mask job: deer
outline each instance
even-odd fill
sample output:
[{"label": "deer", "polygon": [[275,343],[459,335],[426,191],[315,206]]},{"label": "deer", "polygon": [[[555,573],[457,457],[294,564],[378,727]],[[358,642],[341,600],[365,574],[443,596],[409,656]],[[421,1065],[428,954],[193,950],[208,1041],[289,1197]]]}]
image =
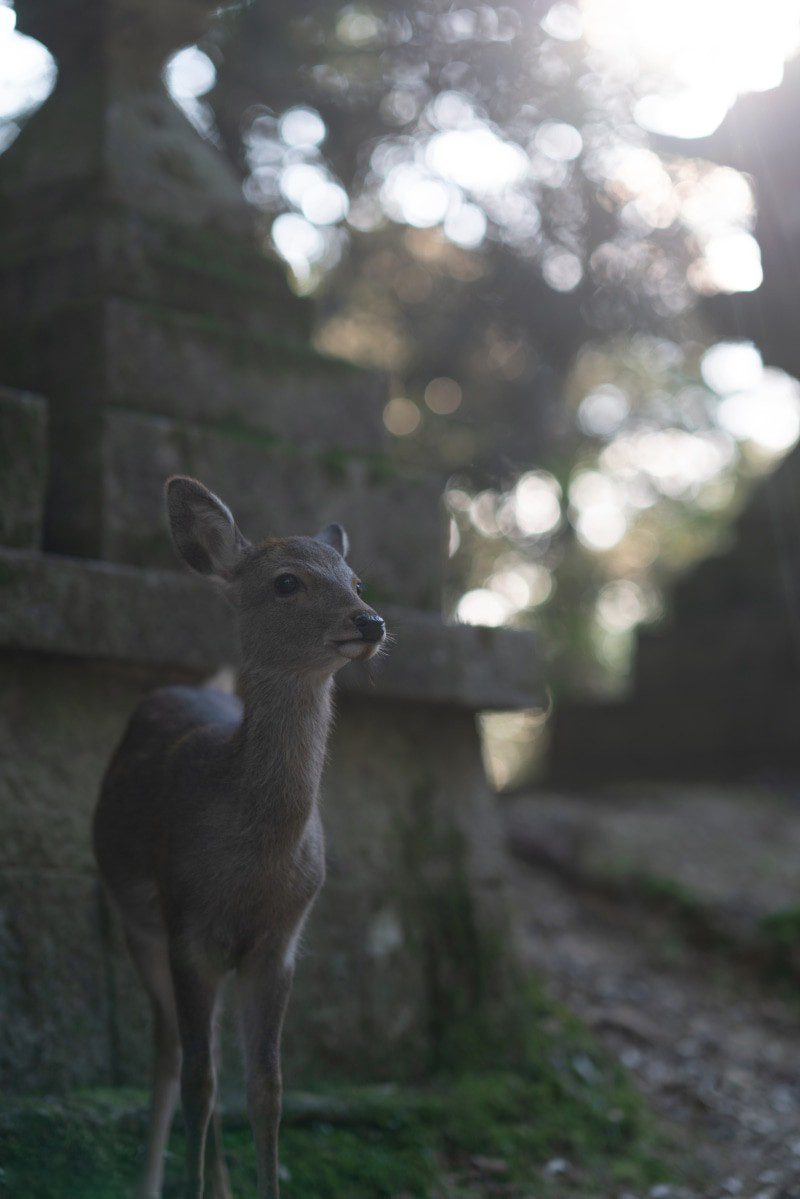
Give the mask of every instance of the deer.
[{"label": "deer", "polygon": [[167,518],[176,551],[192,570],[222,585],[239,622],[241,697],[210,686],[173,685],[151,691],[138,703],[104,776],[93,820],[94,853],[104,888],[120,918],[127,949],[150,999],[153,1021],[154,1059],[146,1155],[138,1199],[160,1199],[164,1154],[179,1094],[186,1136],[185,1199],[231,1199],[216,1101],[217,1077],[215,1030],[223,978],[235,973],[248,1111],[255,1145],[259,1199],[279,1199],[278,1134],[281,1106],[281,1036],[302,928],[325,875],[324,839],[318,800],[332,712],[333,675],[351,660],[366,661],[379,653],[387,637],[383,619],[361,599],[362,583],[347,563],[348,537],[340,524],[330,524],[314,536],[271,537],[253,545],[241,534],[227,505],[196,479],[178,475],[166,481]]}]

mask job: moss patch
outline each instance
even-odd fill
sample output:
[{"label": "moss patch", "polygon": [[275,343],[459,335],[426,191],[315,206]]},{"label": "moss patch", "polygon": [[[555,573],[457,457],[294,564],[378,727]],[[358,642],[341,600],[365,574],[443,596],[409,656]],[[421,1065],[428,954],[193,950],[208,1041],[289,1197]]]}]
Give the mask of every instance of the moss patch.
[{"label": "moss patch", "polygon": [[[287,1096],[281,1143],[284,1199],[396,1199],[401,1195],[418,1199],[481,1199],[496,1194],[499,1181],[509,1199],[531,1195],[612,1194],[620,1186],[642,1188],[675,1178],[664,1164],[648,1112],[620,1069],[601,1053],[584,1027],[549,1001],[527,981],[528,1028],[521,1042],[507,1048],[516,1066],[487,1065],[460,1073],[441,1073],[416,1086],[338,1086],[307,1096]],[[116,1199],[132,1193],[143,1152],[145,1118],[144,1095],[128,1091],[94,1091],[60,1099],[29,1099],[0,1114],[0,1195],[30,1195],[42,1199]],[[240,1199],[255,1198],[255,1160],[250,1132],[240,1107],[226,1117],[225,1143],[234,1194]],[[182,1168],[182,1135],[174,1132],[167,1161],[164,1199],[179,1199]],[[548,1178],[544,1166],[556,1158],[568,1163],[563,1173]]]}]

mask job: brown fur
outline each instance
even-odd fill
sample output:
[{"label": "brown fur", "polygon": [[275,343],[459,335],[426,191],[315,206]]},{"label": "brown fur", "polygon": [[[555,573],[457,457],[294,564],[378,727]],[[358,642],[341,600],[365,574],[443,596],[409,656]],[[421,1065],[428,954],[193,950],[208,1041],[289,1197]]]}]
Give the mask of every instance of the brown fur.
[{"label": "brown fur", "polygon": [[[172,538],[185,560],[196,570],[223,580],[238,616],[242,651],[242,700],[211,688],[172,686],[149,694],[138,706],[106,773],[94,819],[95,854],[104,884],[121,917],[129,950],[150,996],[154,1017],[155,1065],[147,1158],[140,1199],[160,1197],[163,1153],[180,1085],[187,1135],[186,1199],[230,1199],[215,1114],[214,1024],[220,983],[226,972],[236,971],[246,1067],[248,1102],[257,1152],[259,1199],[278,1199],[277,1135],[280,1107],[280,1036],[301,928],[324,877],[324,840],[317,802],[331,715],[332,676],[347,660],[372,657],[383,639],[383,624],[356,593],[357,580],[344,559],[347,538],[339,526],[330,526],[314,538],[273,538],[254,546],[243,538],[224,504],[194,480],[176,476],[166,486]],[[279,595],[274,581],[289,573],[300,582],[296,594]],[[370,619],[371,641],[353,621]]]}]

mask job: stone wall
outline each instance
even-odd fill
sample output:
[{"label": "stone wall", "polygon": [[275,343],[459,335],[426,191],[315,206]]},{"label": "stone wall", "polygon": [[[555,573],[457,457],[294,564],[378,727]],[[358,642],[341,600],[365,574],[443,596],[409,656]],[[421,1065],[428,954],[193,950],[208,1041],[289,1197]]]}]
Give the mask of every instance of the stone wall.
[{"label": "stone wall", "polygon": [[636,642],[630,694],[616,703],[571,702],[562,706],[553,721],[550,769],[553,779],[579,781],[629,777],[739,778],[796,775],[800,768],[800,741],[797,736],[797,715],[800,710],[800,452],[796,448],[757,489],[734,525],[728,547],[696,565],[677,581],[668,600],[668,616],[659,626],[640,629]]},{"label": "stone wall", "polygon": [[17,0],[18,26],[51,46],[60,66],[57,89],[0,159],[0,383],[0,596],[0,1085],[25,1091],[143,1080],[150,1054],[142,990],[120,948],[118,929],[98,886],[89,848],[90,818],[103,770],[138,696],[164,681],[201,681],[237,657],[230,612],[214,588],[176,568],[162,517],[162,488],[169,473],[194,474],[223,495],[248,535],[310,533],[334,519],[348,526],[354,562],[397,639],[391,655],[371,671],[353,664],[341,672],[339,711],[324,789],[331,878],[309,924],[287,1039],[287,1066],[295,1076],[420,1070],[434,1061],[454,1026],[500,995],[507,927],[500,887],[499,842],[473,715],[484,708],[532,706],[540,699],[532,639],[527,635],[444,626],[439,614],[442,548],[439,480],[397,465],[382,424],[387,381],[311,348],[309,308],[290,293],[278,264],[264,257],[238,181],[215,149],[192,129],[165,93],[160,71],[167,53],[195,38],[212,0],[181,4],[151,0]]},{"label": "stone wall", "polygon": [[[8,548],[0,548],[0,967],[3,979],[0,1030],[0,1085],[12,1090],[59,1090],[87,1084],[144,1083],[148,1071],[149,1012],[96,878],[89,842],[91,814],[104,768],[136,701],[149,688],[169,682],[202,680],[236,657],[235,635],[227,605],[214,587],[184,572],[42,553],[41,519],[46,470],[43,430],[47,405],[42,399],[5,391],[1,410],[8,428],[28,430],[3,442],[0,466]],[[499,835],[481,763],[474,713],[480,709],[530,705],[539,699],[531,638],[507,631],[443,626],[436,613],[391,605],[382,609],[397,640],[391,656],[373,667],[353,664],[340,673],[338,712],[322,800],[329,845],[329,880],[308,926],[287,1032],[286,1069],[295,1082],[344,1073],[374,1078],[419,1072],[436,1061],[446,1035],[484,1004],[501,1002],[499,982],[508,950]],[[375,571],[387,589],[395,554],[408,576],[397,575],[396,594],[421,606],[430,598],[431,577],[411,570],[415,540],[396,512],[394,526],[375,528],[368,518],[384,501],[362,502],[369,480],[367,471],[331,475],[312,454],[310,469],[318,473],[319,522],[363,503],[364,518],[355,520],[354,555],[372,540]],[[134,434],[144,425],[145,439],[119,437],[109,478],[136,517],[136,506],[121,484],[129,474],[145,511],[150,483],[160,493],[160,438],[173,454],[172,422],[136,417]],[[282,521],[281,486],[297,467],[297,456],[271,446],[236,480],[237,442],[204,438],[211,463],[228,463],[230,489],[258,521],[260,477]],[[149,546],[136,542],[138,556],[159,561],[164,543],[163,518],[154,504]],[[381,474],[370,485],[393,498],[400,483]],[[230,1022],[227,1080],[239,1080]],[[423,480],[416,500],[432,499],[431,485]],[[155,468],[148,470],[145,446],[154,449]]]}]

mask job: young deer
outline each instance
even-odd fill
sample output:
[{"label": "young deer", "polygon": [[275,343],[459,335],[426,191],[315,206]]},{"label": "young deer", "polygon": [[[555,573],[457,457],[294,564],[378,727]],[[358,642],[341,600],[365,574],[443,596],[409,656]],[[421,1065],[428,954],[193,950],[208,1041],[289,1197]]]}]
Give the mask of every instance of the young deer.
[{"label": "young deer", "polygon": [[377,652],[385,636],[384,621],[360,599],[361,584],[344,560],[348,544],[342,526],[331,524],[316,536],[273,539],[252,546],[240,533],[228,508],[198,481],[176,476],[167,482],[167,514],[177,550],[192,569],[223,581],[239,618],[243,701],[212,688],[175,686],[155,691],[140,702],[106,773],[94,819],[94,846],[100,874],[123,923],[126,943],[150,997],[154,1019],[155,1063],[147,1154],[140,1196],[155,1199],[161,1194],[164,1151],[180,1085],[187,1145],[186,1199],[202,1199],[204,1192],[216,1199],[230,1199],[215,1106],[214,1026],[220,983],[225,973],[235,970],[245,1055],[248,1106],[256,1146],[259,1199],[278,1197],[277,1139],[281,1097],[280,1040],[298,941],[309,908],[324,879],[324,845],[317,801],[330,720],[332,675],[349,660],[367,660]]}]

